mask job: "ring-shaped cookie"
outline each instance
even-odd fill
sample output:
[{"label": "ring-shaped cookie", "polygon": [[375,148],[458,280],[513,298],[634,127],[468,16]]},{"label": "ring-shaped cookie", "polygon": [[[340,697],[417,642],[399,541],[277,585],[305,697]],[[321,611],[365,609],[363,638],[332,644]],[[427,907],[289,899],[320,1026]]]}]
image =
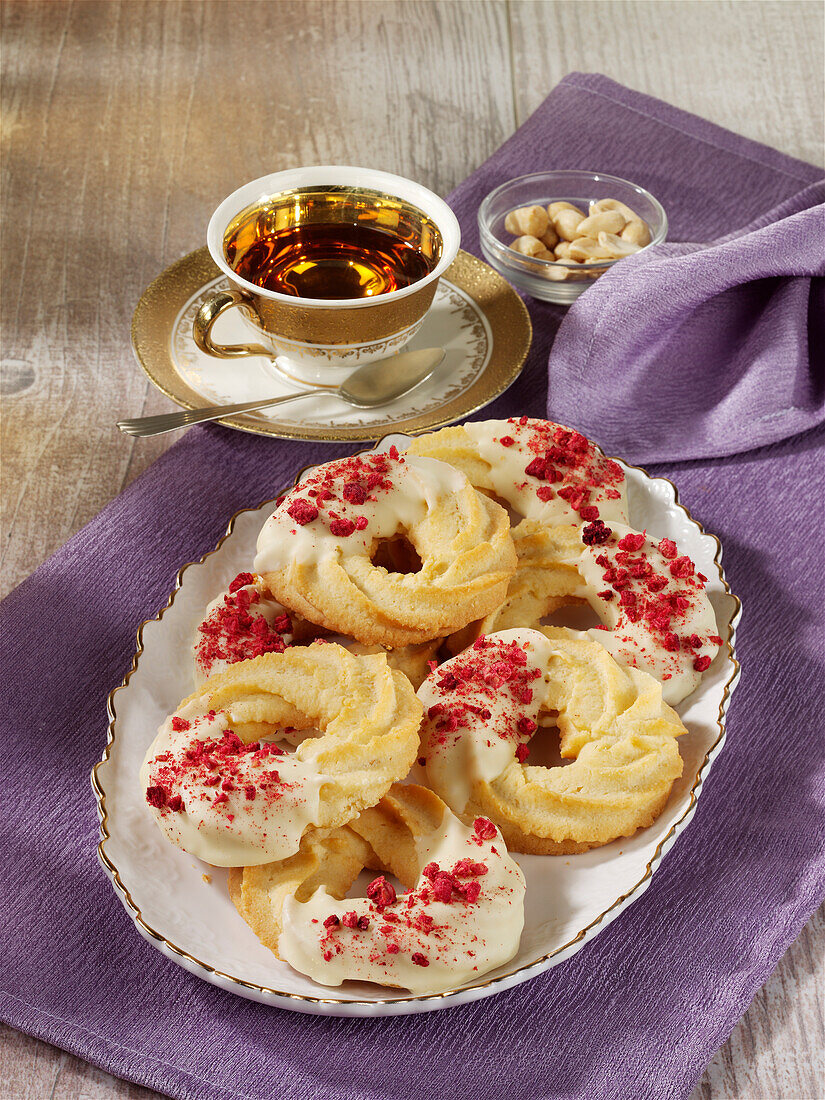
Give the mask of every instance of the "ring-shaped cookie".
[{"label": "ring-shaped cookie", "polygon": [[[272,598],[259,575],[245,572],[237,575],[225,590],[209,603],[196,630],[193,646],[195,687],[199,687],[207,679],[239,661],[252,659],[267,652],[282,652],[291,645],[308,644],[326,633],[314,624],[308,622]],[[394,649],[360,643],[339,634],[326,638],[357,654],[386,653],[389,666],[405,674],[416,690],[429,673],[428,662],[434,657],[441,642],[440,638],[424,643]]]},{"label": "ring-shaped cookie", "polygon": [[[600,846],[650,824],[663,809],[675,779],[683,772],[676,738],[686,731],[677,714],[663,702],[660,684],[642,671],[621,668],[604,649],[579,632],[550,627],[545,631],[511,630],[479,638],[471,648],[436,669],[417,692],[426,709],[422,727],[422,749],[428,783],[464,821],[483,814],[498,825],[510,849],[536,854],[569,854]],[[567,766],[546,767],[526,765],[531,737],[548,719],[559,727],[561,757],[573,759]]]},{"label": "ring-shaped cookie", "polygon": [[[387,453],[358,456],[325,464],[285,497],[260,532],[255,567],[274,596],[309,621],[362,642],[398,647],[425,642],[456,630],[502,603],[516,562],[506,511],[475,490],[460,471],[434,460],[400,455],[393,446]],[[420,562],[420,567],[406,573],[373,562],[386,542],[406,537]]]},{"label": "ring-shaped cookie", "polygon": [[[406,775],[416,755],[421,707],[406,676],[388,667],[385,655],[356,656],[336,644],[319,642],[237,663],[210,679],[167,718],[148,751],[140,774],[141,785],[158,825],[172,843],[216,866],[252,865],[286,857],[296,851],[307,828],[341,826],[380,799],[392,783]],[[294,752],[286,752],[270,740],[286,728],[320,731],[320,736],[306,737]]]},{"label": "ring-shaped cookie", "polygon": [[605,457],[595,444],[578,432],[552,422],[524,417],[498,421],[472,422],[420,436],[410,445],[407,453],[442,460],[463,471],[477,489],[493,494],[520,516],[547,525],[576,523],[595,520],[628,522],[625,473],[616,462]]},{"label": "ring-shaped cookie", "polygon": [[[508,854],[498,830],[485,817],[465,826],[434,793],[420,786],[397,784],[378,804],[332,835],[306,835],[299,854],[283,862],[231,872],[230,892],[238,910],[265,944],[300,972],[325,985],[336,986],[348,979],[367,980],[421,994],[455,987],[507,961],[516,953],[523,925],[525,881],[520,868]],[[362,866],[396,875],[407,891],[399,895],[383,875],[372,881],[365,897],[343,899]]]},{"label": "ring-shaped cookie", "polygon": [[722,645],[715,614],[705,589],[707,579],[670,539],[657,539],[615,523],[609,527],[599,521],[577,527],[559,526],[548,528],[526,520],[513,532],[519,563],[503,604],[480,621],[451,638],[448,644],[453,653],[469,644],[475,636],[518,627],[540,629],[549,615],[565,604],[587,601],[603,624],[587,630],[588,637],[605,647],[622,666],[641,668],[661,682],[665,702],[673,706],[694,691]]}]

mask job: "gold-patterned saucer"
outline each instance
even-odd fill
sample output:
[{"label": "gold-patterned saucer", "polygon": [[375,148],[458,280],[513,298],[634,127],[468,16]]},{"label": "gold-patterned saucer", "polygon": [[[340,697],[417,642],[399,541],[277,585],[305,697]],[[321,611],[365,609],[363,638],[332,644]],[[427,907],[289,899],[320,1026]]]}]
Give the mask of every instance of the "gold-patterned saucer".
[{"label": "gold-patterned saucer", "polygon": [[[333,397],[320,395],[247,415],[226,418],[220,423],[240,430],[280,438],[343,441],[373,440],[391,430],[412,434],[458,421],[490,403],[513,383],[522,369],[533,334],[525,305],[512,288],[493,268],[462,250],[440,281],[432,307],[408,349],[444,346],[445,359],[429,379],[393,403],[374,410],[353,409]],[[184,408],[249,401],[299,391],[263,356],[225,361],[198,350],[192,336],[192,321],[201,304],[227,283],[204,246],[169,266],[144,292],[133,315],[132,340],[135,356],[153,385]],[[245,342],[249,335],[236,311],[230,310],[214,324],[214,338],[222,343]]]}]

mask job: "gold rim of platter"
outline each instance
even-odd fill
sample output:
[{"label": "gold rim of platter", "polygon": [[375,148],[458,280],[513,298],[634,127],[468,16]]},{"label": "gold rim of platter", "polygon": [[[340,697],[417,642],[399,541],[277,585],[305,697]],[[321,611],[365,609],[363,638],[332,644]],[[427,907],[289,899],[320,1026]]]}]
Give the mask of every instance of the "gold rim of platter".
[{"label": "gold rim of platter", "polygon": [[[258,419],[251,415],[228,417],[216,422],[249,433],[285,439],[332,441],[371,441],[390,431],[412,435],[453,423],[486,406],[506,390],[520,374],[532,341],[532,327],[526,305],[506,280],[487,264],[462,250],[442,277],[470,298],[491,327],[492,347],[488,363],[467,389],[435,409],[396,421],[367,425],[308,427]],[[143,292],[133,315],[131,330],[132,345],[137,361],[153,385],[182,408],[204,408],[205,396],[190,386],[178,372],[171,353],[170,338],[181,310],[202,287],[222,275],[204,246],[168,266]]]},{"label": "gold rim of platter", "polygon": [[[195,561],[184,564],[177,573],[174,586],[164,606],[150,619],[144,620],[137,629],[135,654],[124,678],[107,696],[108,726],[104,756],[92,769],[91,778],[100,820],[100,840],[97,847],[99,859],[114,884],[133,920],[145,937],[165,946],[167,953],[180,957],[188,969],[196,968],[230,986],[234,985],[267,996],[305,1003],[353,1008],[379,1008],[383,1006],[427,1002],[432,1009],[438,1008],[438,1002],[466,992],[481,991],[495,992],[496,985],[510,988],[512,978],[527,971],[537,970],[555,957],[574,954],[589,938],[588,934],[620,912],[631,899],[642,894],[662,858],[693,815],[700,791],[712,760],[726,737],[725,719],[732,692],[740,675],[740,665],[735,654],[735,635],[742,611],[741,601],[731,590],[721,565],[722,547],[719,537],[707,531],[680,501],[677,486],[668,478],[655,478],[645,469],[614,457],[625,468],[639,471],[650,480],[665,481],[673,489],[674,503],[703,534],[713,539],[716,546],[714,561],[724,592],[734,603],[728,623],[727,653],[731,666],[717,713],[717,736],[702,760],[691,787],[687,806],[659,843],[639,880],[564,944],[533,960],[488,980],[432,994],[390,997],[372,1000],[345,1000],[329,997],[315,997],[260,985],[221,971],[173,943],[144,921],[141,912],[121,878],[118,869],[105,851],[105,843],[110,838],[105,794],[98,771],[109,760],[115,737],[116,709],[114,696],[128,684],[143,651],[143,631],[148,622],[159,621],[173,604],[187,570],[194,565],[201,564],[219,549],[233,531],[238,517],[247,512],[256,511],[268,504],[275,506],[276,498],[261,502],[258,506],[239,509],[230,519],[225,532],[214,548]],[[299,471],[290,487],[277,494],[281,496],[297,485],[305,474],[317,464],[310,464]],[[383,438],[374,446],[380,449]]]}]

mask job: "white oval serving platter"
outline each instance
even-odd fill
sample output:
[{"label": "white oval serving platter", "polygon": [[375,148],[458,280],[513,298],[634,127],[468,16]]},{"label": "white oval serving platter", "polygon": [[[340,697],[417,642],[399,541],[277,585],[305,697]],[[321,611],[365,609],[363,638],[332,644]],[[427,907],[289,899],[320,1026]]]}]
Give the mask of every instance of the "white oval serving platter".
[{"label": "white oval serving platter", "polygon": [[[651,478],[644,470],[622,463],[628,479],[631,525],[674,540],[708,578],[708,589],[724,644],[697,691],[677,708],[689,732],[679,742],[685,766],[664,811],[653,825],[633,836],[569,858],[515,855],[527,878],[525,926],[518,954],[503,966],[459,988],[435,995],[413,995],[353,981],[339,988],[322,987],[293,970],[264,947],[235,911],[227,892],[225,871],[210,867],[168,843],[147,811],[137,779],[142,759],[161,722],[192,689],[191,640],[206,605],[239,572],[251,569],[258,532],[274,505],[274,500],[235,515],[216,549],[181,569],[166,607],[139,628],[133,665],[124,680],[110,695],[107,751],[91,773],[101,822],[98,856],[140,934],[169,958],[206,981],[247,998],[301,1012],[347,1016],[385,1016],[432,1010],[466,1003],[515,986],[559,964],[591,940],[646,890],[662,860],[692,818],[705,778],[724,744],[726,710],[740,670],[734,654],[734,633],[742,609],[723,576],[719,539],[705,532],[678,501],[675,485],[663,478]],[[373,449],[384,450],[393,443],[403,450],[411,437],[391,434]]]}]

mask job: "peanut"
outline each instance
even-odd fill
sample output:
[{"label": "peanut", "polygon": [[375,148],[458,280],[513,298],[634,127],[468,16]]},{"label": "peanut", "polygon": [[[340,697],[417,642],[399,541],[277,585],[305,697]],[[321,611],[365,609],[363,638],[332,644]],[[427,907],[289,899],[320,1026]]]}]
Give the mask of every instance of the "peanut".
[{"label": "peanut", "polygon": [[[532,258],[536,257],[546,259],[548,251],[540,239],[532,235],[522,235],[510,244],[510,248],[524,255]],[[554,258],[550,254],[549,258]]]},{"label": "peanut", "polygon": [[549,204],[546,209],[550,220],[552,221],[559,212],[566,209],[580,212],[578,207],[566,201],[557,201]]},{"label": "peanut", "polygon": [[552,281],[566,281],[570,276],[570,271],[566,268],[558,266],[552,266],[542,270],[542,275],[546,278]]},{"label": "peanut", "polygon": [[589,203],[589,210],[590,215],[598,214],[610,211],[617,211],[621,213],[628,222],[636,220],[640,220],[639,215],[620,200],[606,198]]},{"label": "peanut", "polygon": [[[626,224],[621,231],[622,239],[643,247],[650,243],[651,237],[648,225],[638,214],[625,204],[616,199],[603,199],[590,203],[590,216],[601,213],[612,212],[622,213],[626,220]],[[618,232],[618,230],[608,230],[608,232]]]},{"label": "peanut", "polygon": [[580,210],[574,209],[563,209],[553,216],[553,226],[559,237],[569,241],[575,240],[578,235],[578,226],[584,219],[584,215]]},{"label": "peanut", "polygon": [[551,225],[543,235],[539,238],[549,250],[554,249],[559,240],[558,234],[557,234]]},{"label": "peanut", "polygon": [[617,234],[621,232],[627,221],[624,215],[619,211],[607,211],[589,215],[578,225],[578,235],[597,239],[601,231]]},{"label": "peanut", "polygon": [[[589,262],[615,258],[611,251],[599,241],[586,237],[580,237],[571,243],[569,255],[570,259],[582,262]],[[600,233],[600,238],[608,235]]]},{"label": "peanut", "polygon": [[536,205],[510,211],[505,218],[505,230],[514,235],[528,235],[539,239],[547,230],[549,226],[549,216],[543,207]]},{"label": "peanut", "polygon": [[643,247],[649,244],[651,239],[650,231],[647,223],[638,218],[637,220],[629,221],[622,230],[620,235],[622,239],[637,245]]},{"label": "peanut", "polygon": [[598,242],[600,247],[604,250],[610,258],[619,258],[630,255],[639,251],[641,246],[625,240],[615,234],[604,232],[600,232],[598,236]]},{"label": "peanut", "polygon": [[571,258],[569,254],[571,245],[570,241],[563,240],[556,245],[554,250],[556,259],[567,261]]}]

